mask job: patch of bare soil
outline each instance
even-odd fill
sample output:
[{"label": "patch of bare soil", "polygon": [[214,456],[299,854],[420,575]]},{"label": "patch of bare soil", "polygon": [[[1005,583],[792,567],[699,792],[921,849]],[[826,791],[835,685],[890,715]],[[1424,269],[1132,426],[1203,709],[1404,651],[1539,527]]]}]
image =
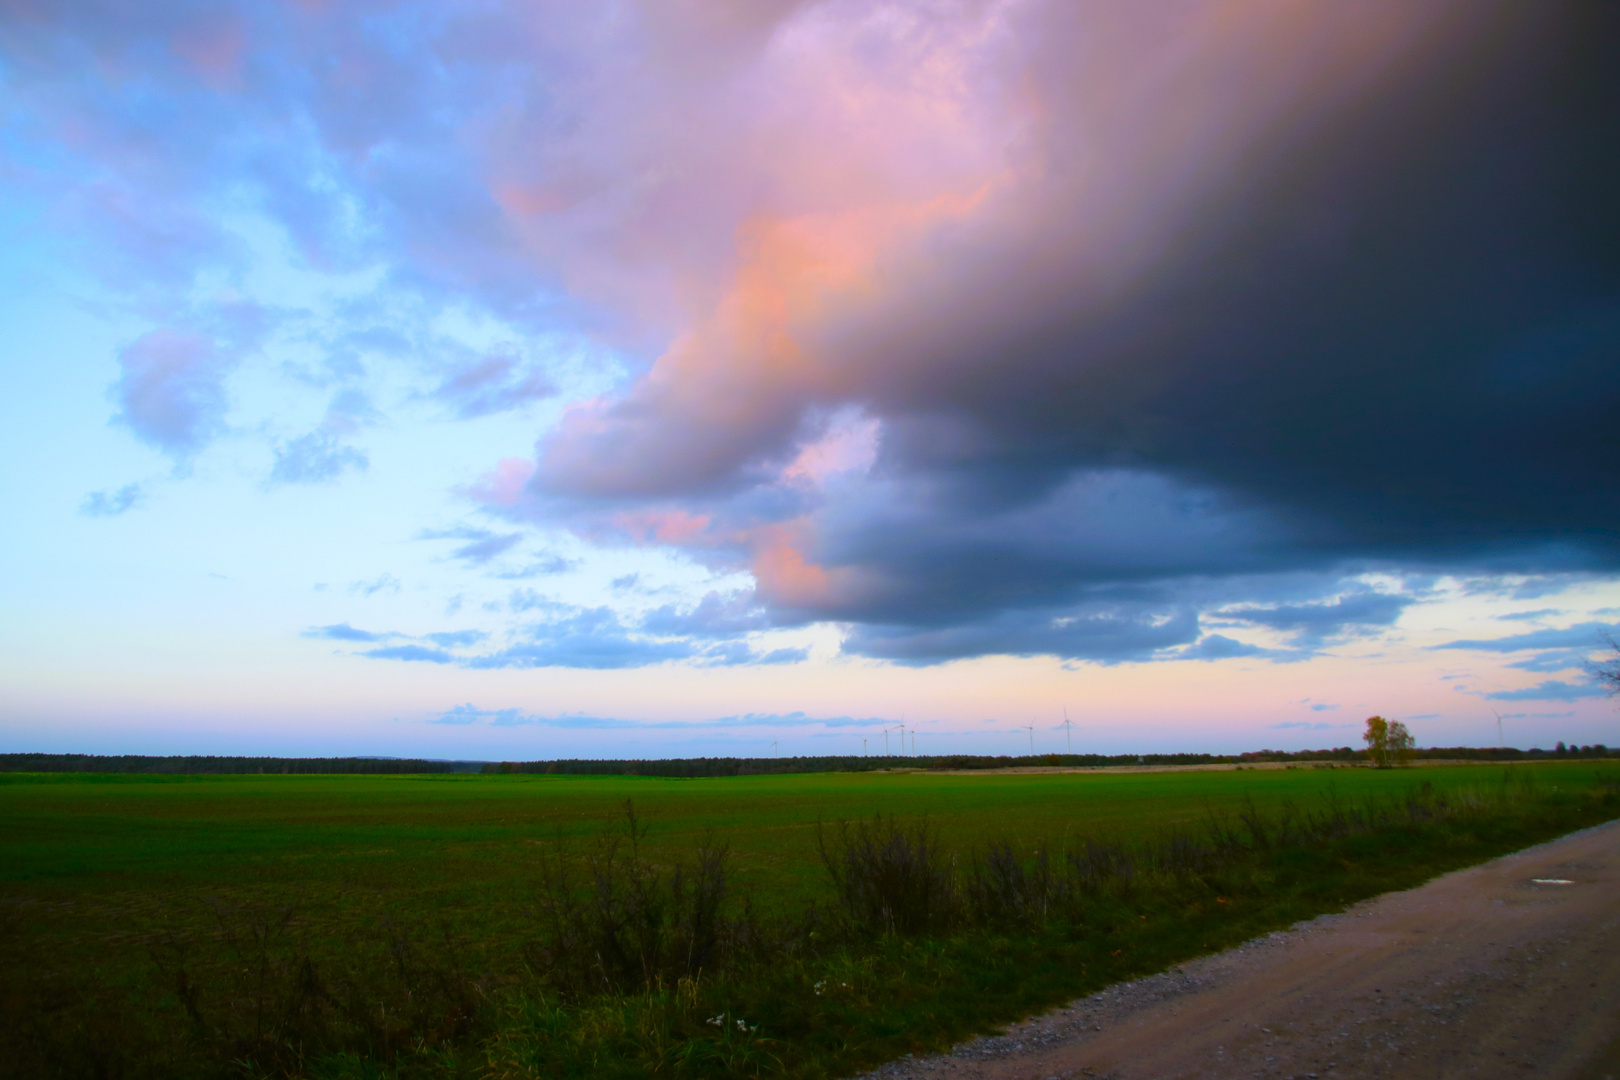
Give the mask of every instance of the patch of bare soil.
[{"label": "patch of bare soil", "polygon": [[1156,1080],[1435,1078],[1547,1077],[1557,1080],[1620,1080],[1620,821],[1581,832],[1317,919],[1162,974],[1117,986],[943,1055],[897,1062],[868,1075],[875,1077],[925,1078]]}]

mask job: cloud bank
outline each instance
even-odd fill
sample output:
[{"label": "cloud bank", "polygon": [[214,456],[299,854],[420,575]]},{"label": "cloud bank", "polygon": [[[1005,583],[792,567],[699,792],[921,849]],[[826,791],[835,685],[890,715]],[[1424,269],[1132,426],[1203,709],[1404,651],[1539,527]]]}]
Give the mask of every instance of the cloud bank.
[{"label": "cloud bank", "polygon": [[[378,645],[373,658],[504,667],[760,662],[737,635],[814,623],[839,624],[846,653],[914,666],[998,653],[1111,663],[1176,657],[1289,659],[1389,630],[1422,589],[1368,584],[1370,571],[1413,584],[1425,575],[1620,571],[1620,201],[1620,13],[1575,0],[1373,0],[1348,6],[1271,0],[779,2],[751,4],[221,5],[62,5],[0,20],[0,79],[26,127],[18,171],[111,252],[103,269],[166,317],[119,353],[115,418],[139,439],[184,463],[227,429],[230,373],[256,340],[253,320],[225,300],[180,304],[243,259],[229,208],[244,206],[275,224],[305,264],[337,274],[375,272],[437,314],[466,311],[524,333],[579,332],[623,356],[625,376],[608,391],[574,394],[517,348],[469,351],[443,363],[425,397],[458,423],[511,414],[555,396],[562,416],[468,490],[500,527],[463,531],[451,557],[479,568],[514,550],[526,526],[566,527],[589,545],[665,548],[714,571],[751,574],[753,589],[637,615],[580,605],[472,658],[439,643]],[[321,483],[368,466],[337,410],[319,428],[276,444],[274,482]],[[85,504],[87,513],[118,513],[122,494]],[[340,330],[377,333],[375,311]]]}]

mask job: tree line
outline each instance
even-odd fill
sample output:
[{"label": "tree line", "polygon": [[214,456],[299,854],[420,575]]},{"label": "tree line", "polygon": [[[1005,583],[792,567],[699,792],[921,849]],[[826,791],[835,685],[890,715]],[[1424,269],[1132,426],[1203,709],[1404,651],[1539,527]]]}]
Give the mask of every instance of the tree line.
[{"label": "tree line", "polygon": [[0,772],[53,772],[176,774],[410,774],[472,771],[482,764],[411,759],[337,758],[295,758],[188,755],[184,756],[104,755],[26,753],[0,754]]},{"label": "tree line", "polygon": [[1391,755],[1386,749],[1375,753],[1351,747],[1297,751],[1262,750],[1231,755],[1199,753],[1151,754],[936,755],[810,756],[755,758],[729,757],[642,760],[630,759],[567,759],[488,763],[481,770],[486,773],[584,775],[633,775],[670,778],[693,778],[833,772],[857,772],[901,768],[939,771],[1039,767],[1101,768],[1108,767],[1314,762],[1392,764],[1400,760],[1464,760],[1497,761],[1538,760],[1570,756],[1605,757],[1611,752],[1603,745],[1566,747],[1560,742],[1557,750],[1462,747],[1417,749],[1406,747]]},{"label": "tree line", "polygon": [[1231,755],[1199,753],[1137,754],[943,755],[831,755],[758,758],[712,757],[665,759],[565,759],[516,762],[443,761],[416,759],[105,755],[22,753],[0,754],[0,772],[192,774],[406,774],[472,772],[499,774],[629,775],[670,778],[693,778],[833,772],[858,772],[900,768],[940,771],[1038,767],[1097,768],[1107,767],[1326,762],[1348,764],[1397,764],[1403,761],[1432,760],[1510,761],[1608,757],[1612,752],[1603,744],[1576,746],[1559,742],[1553,749],[1497,747],[1395,748],[1372,746],[1368,750],[1345,747],[1302,751],[1260,750]]}]

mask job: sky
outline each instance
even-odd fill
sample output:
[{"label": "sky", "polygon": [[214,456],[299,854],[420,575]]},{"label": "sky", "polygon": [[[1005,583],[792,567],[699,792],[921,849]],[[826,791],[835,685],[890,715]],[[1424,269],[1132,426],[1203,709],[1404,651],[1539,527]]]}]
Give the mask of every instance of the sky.
[{"label": "sky", "polygon": [[1620,712],[1587,670],[1620,620],[1620,10],[1563,0],[783,0],[95,2],[0,0],[0,506],[0,751],[358,755],[484,759],[881,753],[961,753],[1227,751],[1354,745],[1369,714],[1404,720],[1422,746],[1620,742]]}]

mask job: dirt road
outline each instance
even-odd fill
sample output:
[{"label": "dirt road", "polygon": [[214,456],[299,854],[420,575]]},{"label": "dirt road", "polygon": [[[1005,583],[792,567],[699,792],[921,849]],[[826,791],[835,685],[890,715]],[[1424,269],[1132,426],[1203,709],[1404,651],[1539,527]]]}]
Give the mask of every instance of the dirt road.
[{"label": "dirt road", "polygon": [[1008,1030],[1006,1035],[961,1045],[951,1054],[899,1062],[871,1075],[884,1077],[1025,1080],[1090,1077],[1129,1080],[1317,1078],[1324,1080],[1537,1077],[1573,1080],[1620,1080],[1620,821],[1436,879],[1417,889],[1385,896],[1154,977],[1123,984]]}]

